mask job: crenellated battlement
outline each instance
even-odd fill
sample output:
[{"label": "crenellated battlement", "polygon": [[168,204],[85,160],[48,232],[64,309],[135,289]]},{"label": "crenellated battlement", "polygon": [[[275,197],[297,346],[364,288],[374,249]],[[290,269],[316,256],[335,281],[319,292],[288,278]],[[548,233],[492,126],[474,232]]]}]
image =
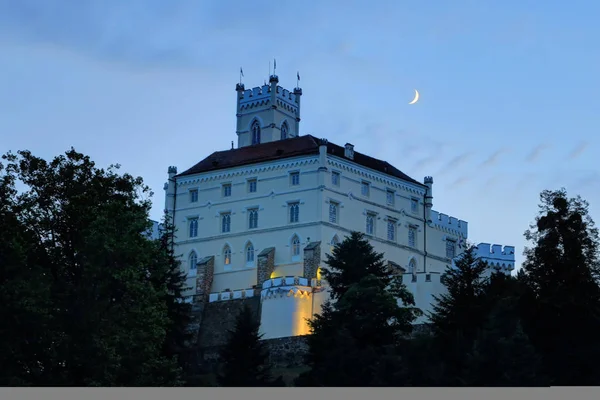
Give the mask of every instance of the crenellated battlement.
[{"label": "crenellated battlement", "polygon": [[454,217],[432,210],[431,215],[432,225],[437,228],[445,232],[450,233],[456,234],[462,237],[466,238],[468,234],[468,224],[466,221],[460,220]]},{"label": "crenellated battlement", "polygon": [[503,246],[498,244],[480,243],[477,246],[476,256],[487,262],[491,268],[499,272],[510,273],[515,267],[515,250],[514,246]]},{"label": "crenellated battlement", "polygon": [[[251,89],[244,90],[239,92],[239,104],[241,109],[244,109],[254,105],[261,104],[266,105],[271,103],[271,96],[272,88],[268,85],[262,85],[264,86],[255,87]],[[276,96],[277,102],[289,107],[294,111],[298,109],[301,92],[297,89],[292,92],[280,86],[276,86]]]}]

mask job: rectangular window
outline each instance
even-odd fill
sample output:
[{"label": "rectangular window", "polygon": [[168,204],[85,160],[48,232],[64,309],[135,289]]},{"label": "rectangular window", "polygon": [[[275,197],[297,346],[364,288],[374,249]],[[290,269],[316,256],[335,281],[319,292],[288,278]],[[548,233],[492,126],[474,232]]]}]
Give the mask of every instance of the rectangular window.
[{"label": "rectangular window", "polygon": [[258,208],[248,209],[248,223],[249,229],[254,229],[258,227]]},{"label": "rectangular window", "polygon": [[331,201],[329,205],[329,222],[334,223],[338,223],[338,221],[339,203]]},{"label": "rectangular window", "polygon": [[446,240],[446,257],[452,259],[455,257],[456,242],[452,240]]},{"label": "rectangular window", "polygon": [[414,247],[416,247],[416,235],[417,231],[416,227],[412,227],[411,225],[408,230],[408,242],[409,246]]},{"label": "rectangular window", "polygon": [[393,190],[389,190],[389,188],[386,193],[386,199],[387,205],[393,206],[395,201],[395,193]]},{"label": "rectangular window", "polygon": [[367,182],[363,181],[361,184],[361,194],[364,196],[368,197],[370,193],[370,184]]},{"label": "rectangular window", "polygon": [[296,186],[299,185],[300,181],[300,176],[299,172],[293,172],[291,173],[290,174],[290,183],[292,186]]},{"label": "rectangular window", "polygon": [[251,193],[255,193],[257,190],[257,179],[251,179],[249,180],[248,181],[248,192]]},{"label": "rectangular window", "polygon": [[190,190],[190,202],[197,202],[198,200],[198,190],[196,189],[194,190]]},{"label": "rectangular window", "polygon": [[332,172],[331,181],[332,181],[332,185],[337,186],[339,186],[340,182],[340,173],[338,172]]},{"label": "rectangular window", "polygon": [[223,233],[225,233],[230,232],[231,226],[231,213],[227,212],[229,213],[222,213],[221,216],[221,229]]},{"label": "rectangular window", "polygon": [[375,224],[376,214],[372,213],[367,213],[366,224],[366,233],[369,235],[374,235],[375,233]]},{"label": "rectangular window", "polygon": [[416,214],[418,211],[419,202],[418,200],[413,198],[412,200],[411,198],[411,212]]},{"label": "rectangular window", "polygon": [[198,235],[198,218],[191,218],[193,219],[189,219],[189,236],[192,237],[197,237]]},{"label": "rectangular window", "polygon": [[231,184],[224,184],[222,188],[223,193],[223,197],[227,197],[231,196],[232,188]]},{"label": "rectangular window", "polygon": [[388,218],[387,225],[387,239],[391,241],[395,241],[396,239],[396,222],[398,222],[394,219]]},{"label": "rectangular window", "polygon": [[289,213],[289,222],[291,223],[295,223],[299,221],[299,203],[297,202],[293,202],[295,203],[291,203],[288,205]]}]

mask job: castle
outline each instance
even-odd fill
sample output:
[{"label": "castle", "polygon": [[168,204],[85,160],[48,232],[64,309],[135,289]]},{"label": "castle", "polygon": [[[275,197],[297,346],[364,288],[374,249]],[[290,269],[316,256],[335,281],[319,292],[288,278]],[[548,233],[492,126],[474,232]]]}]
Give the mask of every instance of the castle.
[{"label": "castle", "polygon": [[[382,252],[393,272],[403,275],[403,280],[415,297],[416,305],[424,311],[431,310],[432,296],[445,291],[439,278],[461,249],[468,236],[467,222],[433,210],[433,177],[425,177],[421,183],[388,163],[359,152],[349,142],[343,146],[309,135],[300,135],[300,113],[302,90],[298,87],[291,91],[281,88],[277,75],[271,75],[268,84],[246,90],[242,83],[236,85],[237,109],[237,148],[216,152],[179,174],[174,166],[168,168],[168,181],[165,185],[165,207],[177,228],[176,253],[183,255],[182,266],[188,277],[187,300],[199,306],[253,298],[260,310],[261,329],[266,340],[309,334],[305,319],[320,311],[321,304],[328,298],[327,283],[320,278],[326,253],[352,231],[363,231],[377,252]],[[514,247],[480,243],[478,247],[479,256],[488,261],[492,267],[509,273],[515,265]]]}]

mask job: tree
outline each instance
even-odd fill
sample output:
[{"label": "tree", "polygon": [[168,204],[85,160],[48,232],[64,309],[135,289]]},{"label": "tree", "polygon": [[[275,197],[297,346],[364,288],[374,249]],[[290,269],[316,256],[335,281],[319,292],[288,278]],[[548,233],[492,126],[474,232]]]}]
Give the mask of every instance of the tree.
[{"label": "tree", "polygon": [[271,375],[271,368],[268,361],[269,354],[265,344],[261,340],[262,336],[259,332],[260,325],[250,307],[246,305],[236,319],[234,330],[229,331],[228,341],[221,351],[221,371],[217,378],[219,385],[229,387],[254,387],[277,386],[282,385],[281,377],[274,382]]},{"label": "tree", "polygon": [[597,339],[600,334],[600,288],[597,282],[600,276],[599,245],[598,231],[588,213],[588,203],[579,197],[568,198],[565,189],[554,191],[544,190],[540,196],[541,201],[539,214],[525,234],[526,239],[532,243],[533,247],[525,249],[525,259],[522,278],[529,291],[529,305],[524,309],[528,317],[523,326],[543,358],[544,366],[554,385],[597,385],[600,375],[600,367],[596,361],[600,355],[600,346]]},{"label": "tree", "polygon": [[334,248],[332,256],[326,258],[330,269],[323,273],[329,283],[333,300],[325,302],[321,313],[308,322],[312,333],[307,337],[309,350],[305,360],[311,369],[296,380],[297,386],[386,386],[403,384],[405,371],[397,349],[412,328],[412,324],[420,313],[414,306],[414,298],[397,277],[392,277],[383,265],[383,254],[376,253],[361,233],[354,232]]},{"label": "tree", "polygon": [[[11,353],[3,362],[9,365],[12,376],[29,385],[76,386],[162,386],[179,384],[179,372],[175,362],[163,354],[166,333],[169,328],[168,308],[165,302],[166,284],[156,284],[151,278],[156,262],[157,246],[146,237],[151,193],[140,178],[117,173],[118,165],[105,170],[97,168],[90,158],[72,149],[48,162],[25,151],[3,155],[6,165],[2,178],[3,191],[15,218],[1,221],[20,234],[14,239],[22,242],[2,265],[6,303],[2,305],[4,312],[13,312],[11,319],[21,321],[19,328],[29,328],[21,337],[28,337],[31,346],[18,348],[21,353]],[[33,283],[25,282],[24,275],[15,273],[15,266],[24,267]],[[15,188],[18,182],[25,188],[19,195]],[[36,366],[22,365],[21,357]],[[40,293],[34,293],[37,285],[41,288]]]},{"label": "tree", "polygon": [[485,319],[486,309],[485,289],[488,282],[485,273],[488,267],[487,263],[476,257],[475,247],[469,244],[463,253],[456,258],[454,266],[448,268],[441,278],[441,282],[445,285],[447,292],[434,297],[433,311],[429,315],[430,325],[435,338],[435,351],[439,354],[444,365],[446,385],[461,385],[461,372],[464,368],[464,355],[471,349],[479,328],[481,328]]},{"label": "tree", "polygon": [[175,255],[174,248],[176,230],[169,213],[165,213],[161,226],[159,239],[156,243],[155,254],[151,275],[151,279],[155,287],[162,295],[162,300],[167,305],[168,326],[163,348],[163,355],[169,359],[176,358],[181,369],[185,369],[184,355],[189,349],[193,334],[190,330],[191,316],[191,305],[185,301],[183,294],[186,288],[187,275],[181,268],[180,258]]},{"label": "tree", "polygon": [[522,327],[519,309],[520,294],[519,281],[508,275],[497,273],[492,275],[485,294],[490,311],[474,342],[471,350],[467,356],[465,369],[461,379],[465,386],[513,386],[544,386],[549,382],[542,372],[542,361]]}]

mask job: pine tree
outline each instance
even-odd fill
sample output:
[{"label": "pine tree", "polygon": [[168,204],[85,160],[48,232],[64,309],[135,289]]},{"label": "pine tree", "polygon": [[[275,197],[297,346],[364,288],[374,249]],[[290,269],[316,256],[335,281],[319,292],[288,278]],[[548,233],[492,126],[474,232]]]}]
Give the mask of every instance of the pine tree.
[{"label": "pine tree", "polygon": [[478,331],[477,338],[474,342],[471,350],[466,359],[466,366],[461,378],[464,386],[544,386],[549,382],[542,372],[541,358],[523,330],[519,313],[518,283],[515,278],[501,274],[493,274],[486,295],[490,309],[484,325]]},{"label": "pine tree", "polygon": [[246,305],[237,317],[234,329],[229,331],[228,341],[221,351],[221,371],[217,378],[219,385],[229,387],[260,387],[281,385],[281,379],[274,381],[271,374],[271,368],[268,360],[269,356],[267,347],[261,340],[263,335],[259,333],[260,324],[251,309]]},{"label": "pine tree", "polygon": [[169,321],[163,348],[164,356],[170,359],[176,358],[181,369],[185,367],[183,357],[190,347],[190,342],[193,338],[193,334],[190,330],[191,316],[191,304],[185,301],[183,294],[186,288],[187,275],[182,271],[179,259],[175,254],[175,227],[169,214],[165,213],[160,229],[160,237],[156,243],[156,253],[151,278],[157,290],[166,289],[161,291],[165,303],[167,307],[167,313]]},{"label": "pine tree", "polygon": [[526,331],[543,358],[544,365],[553,385],[597,385],[600,381],[600,367],[596,361],[600,355],[600,346],[597,339],[600,335],[600,289],[598,282],[600,275],[599,243],[598,232],[588,212],[588,203],[579,197],[568,198],[565,189],[554,191],[542,191],[540,211],[534,223],[525,233],[526,239],[533,243],[533,247],[525,250],[526,259],[523,266],[523,279],[529,291],[529,303],[526,309],[527,318],[524,324]]},{"label": "pine tree", "polygon": [[389,386],[404,384],[406,373],[397,349],[404,341],[404,336],[412,331],[412,324],[421,311],[415,308],[413,296],[397,278],[392,278],[382,264],[383,255],[376,253],[362,234],[354,232],[334,248],[333,255],[326,260],[330,269],[324,273],[331,287],[334,299],[325,303],[320,315],[316,315],[309,323],[312,335],[308,335],[309,350],[305,360],[311,369],[296,380],[297,386]]},{"label": "pine tree", "polygon": [[488,267],[487,263],[476,257],[475,247],[469,244],[462,254],[458,256],[453,267],[449,267],[440,279],[447,291],[439,296],[434,296],[435,302],[432,306],[433,310],[429,315],[430,325],[435,338],[435,346],[444,365],[446,385],[462,385],[460,374],[464,367],[464,354],[471,349],[479,328],[484,324],[486,309],[485,291],[488,281],[484,274]]}]

